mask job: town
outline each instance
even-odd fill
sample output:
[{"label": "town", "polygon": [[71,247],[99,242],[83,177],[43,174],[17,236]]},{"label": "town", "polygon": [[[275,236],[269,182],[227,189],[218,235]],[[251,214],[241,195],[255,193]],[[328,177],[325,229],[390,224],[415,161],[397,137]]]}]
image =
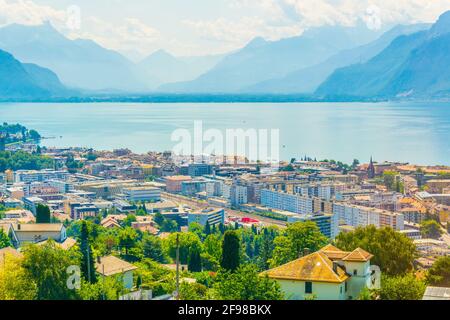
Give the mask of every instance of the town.
[{"label": "town", "polygon": [[[173,152],[152,152],[136,154],[127,149],[104,151],[82,148],[53,148],[40,146],[38,133],[20,126],[3,125],[0,146],[0,299],[169,300],[173,299],[300,300],[436,299],[449,292],[450,240],[450,167],[413,165],[408,163],[380,162],[368,158],[365,164],[355,159],[351,165],[332,160],[313,159],[309,156],[280,162],[278,171],[271,170],[270,165],[233,156],[210,157],[200,160],[196,157],[174,162]],[[79,266],[80,274],[73,288],[67,287],[68,267]],[[396,296],[394,286],[402,286],[404,297]],[[48,268],[50,272],[40,273],[41,268]]]}]

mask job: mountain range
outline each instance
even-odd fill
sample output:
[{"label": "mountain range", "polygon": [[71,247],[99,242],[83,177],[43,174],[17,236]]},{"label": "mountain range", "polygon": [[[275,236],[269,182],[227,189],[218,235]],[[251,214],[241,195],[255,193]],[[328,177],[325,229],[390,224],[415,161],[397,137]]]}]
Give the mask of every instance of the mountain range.
[{"label": "mountain range", "polygon": [[435,24],[400,25],[388,30],[369,30],[362,22],[352,27],[336,26],[326,26],[309,29],[301,35],[274,41],[256,37],[241,49],[222,55],[210,55],[191,57],[177,57],[164,50],[158,50],[139,62],[132,62],[119,53],[105,48],[90,40],[66,38],[48,23],[37,26],[9,25],[0,29],[0,99],[42,99],[56,97],[86,97],[98,95],[119,97],[132,95],[136,97],[152,94],[210,95],[214,94],[237,95],[242,94],[263,95],[284,94],[299,95],[305,100],[340,100],[450,97],[450,11],[441,15]]},{"label": "mountain range", "polygon": [[48,69],[43,68],[34,64],[26,64],[22,63],[13,57],[10,53],[0,50],[0,100],[15,99],[46,99],[54,97],[61,97],[69,95],[70,91],[66,89],[60,81],[55,73]]},{"label": "mountain range", "polygon": [[134,65],[123,56],[114,51],[105,49],[93,41],[80,39],[70,40],[53,28],[49,23],[37,26],[28,26],[15,24],[9,25],[0,29],[0,48],[12,54],[18,59],[23,62],[36,64],[54,71],[65,85],[75,88],[95,90],[113,89],[122,90],[146,90],[146,87],[139,82]]},{"label": "mountain range", "polygon": [[359,24],[353,27],[327,26],[309,29],[300,36],[283,39],[276,41],[267,41],[261,38],[256,38],[240,50],[226,56],[211,70],[192,81],[164,85],[157,89],[162,92],[193,93],[231,93],[240,92],[242,89],[260,82],[284,76],[290,72],[317,64],[325,60],[337,52],[370,42],[380,35],[381,31],[371,31],[364,25]]},{"label": "mountain range", "polygon": [[440,16],[439,20],[428,30],[398,37],[384,50],[368,61],[338,69],[317,89],[315,95],[323,98],[340,96],[349,97],[410,98],[414,97],[423,98],[446,96],[450,96],[450,11]]},{"label": "mountain range", "polygon": [[161,85],[168,83],[180,82],[193,80],[213,68],[225,56],[221,55],[217,55],[185,57],[176,57],[164,50],[158,50],[150,55],[139,63],[138,66],[141,71],[142,81],[150,88],[155,89]]},{"label": "mountain range", "polygon": [[386,48],[398,36],[411,34],[429,28],[430,24],[417,24],[413,25],[400,25],[393,28],[374,41],[364,45],[341,51],[322,62],[313,66],[294,71],[284,77],[261,82],[241,90],[245,92],[260,93],[313,93],[336,69],[353,64],[366,62]]}]

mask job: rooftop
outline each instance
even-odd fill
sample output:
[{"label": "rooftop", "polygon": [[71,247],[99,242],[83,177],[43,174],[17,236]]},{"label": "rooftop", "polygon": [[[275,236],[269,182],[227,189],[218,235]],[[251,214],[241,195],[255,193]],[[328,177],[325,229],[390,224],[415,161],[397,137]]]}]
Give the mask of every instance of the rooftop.
[{"label": "rooftop", "polygon": [[423,300],[450,300],[450,288],[442,287],[427,287],[424,296],[423,295]]},{"label": "rooftop", "polygon": [[46,224],[15,224],[13,225],[15,233],[20,232],[57,232],[61,231],[64,226],[62,226],[64,225],[59,223],[55,224],[51,224],[44,223]]},{"label": "rooftop", "polygon": [[346,273],[343,268],[339,266],[335,269],[333,269],[333,262],[324,253],[319,251],[288,263],[279,267],[267,271],[263,273],[274,279],[286,280],[309,281],[322,282],[341,283],[347,280],[349,277]]},{"label": "rooftop", "polygon": [[333,245],[329,244],[317,252],[308,255],[278,267],[262,273],[267,275],[271,278],[285,280],[310,281],[320,282],[341,283],[348,279],[349,277],[344,268],[338,264],[333,263],[340,261],[366,262],[374,256],[360,248],[358,248],[351,252],[342,251]]},{"label": "rooftop", "polygon": [[108,256],[100,258],[96,264],[96,268],[97,272],[101,274],[106,276],[110,276],[123,273],[137,269],[137,267],[125,261],[113,256]]}]

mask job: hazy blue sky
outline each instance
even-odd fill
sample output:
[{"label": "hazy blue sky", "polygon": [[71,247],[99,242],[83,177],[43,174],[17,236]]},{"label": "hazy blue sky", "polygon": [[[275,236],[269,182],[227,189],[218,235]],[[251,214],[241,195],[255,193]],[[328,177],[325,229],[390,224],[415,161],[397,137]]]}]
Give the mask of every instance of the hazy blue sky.
[{"label": "hazy blue sky", "polygon": [[48,20],[60,31],[72,38],[82,37],[92,39],[106,47],[118,50],[130,56],[139,56],[146,55],[158,49],[163,48],[176,55],[200,55],[226,52],[241,47],[257,35],[269,39],[277,39],[300,34],[309,27],[330,24],[351,25],[361,18],[371,28],[383,28],[397,23],[432,22],[443,12],[450,9],[450,0],[265,0],[70,0],[0,0],[0,25],[11,23],[38,24]]}]

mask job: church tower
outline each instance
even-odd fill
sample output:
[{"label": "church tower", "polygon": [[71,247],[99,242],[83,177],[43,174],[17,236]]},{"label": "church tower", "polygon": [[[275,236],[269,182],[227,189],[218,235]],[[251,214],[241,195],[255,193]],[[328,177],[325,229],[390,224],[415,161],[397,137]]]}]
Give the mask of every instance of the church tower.
[{"label": "church tower", "polygon": [[376,178],[375,177],[375,168],[373,160],[373,158],[371,157],[369,166],[367,170],[369,180],[370,179]]}]

